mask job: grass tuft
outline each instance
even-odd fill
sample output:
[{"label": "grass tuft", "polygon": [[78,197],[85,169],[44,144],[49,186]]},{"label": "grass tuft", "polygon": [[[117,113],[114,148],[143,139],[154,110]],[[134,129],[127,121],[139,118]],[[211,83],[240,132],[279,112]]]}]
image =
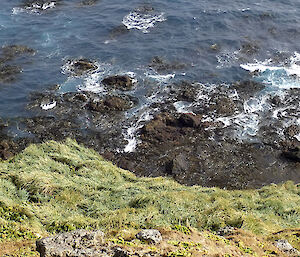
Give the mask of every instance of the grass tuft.
[{"label": "grass tuft", "polygon": [[[168,178],[137,178],[133,173],[118,168],[105,160],[93,150],[85,148],[69,138],[64,143],[60,143],[52,141],[38,145],[32,145],[9,161],[0,162],[0,239],[19,238],[28,239],[46,234],[73,230],[78,228],[103,229],[110,231],[128,228],[138,229],[143,228],[168,227],[175,227],[188,230],[190,226],[201,230],[205,229],[214,230],[227,226],[232,226],[249,230],[257,234],[267,234],[286,228],[291,228],[299,226],[300,209],[300,186],[290,182],[280,185],[270,185],[257,190],[238,190],[232,191],[215,188],[205,188],[198,186],[189,187],[181,185]],[[17,227],[21,232],[17,234],[13,232]]]}]

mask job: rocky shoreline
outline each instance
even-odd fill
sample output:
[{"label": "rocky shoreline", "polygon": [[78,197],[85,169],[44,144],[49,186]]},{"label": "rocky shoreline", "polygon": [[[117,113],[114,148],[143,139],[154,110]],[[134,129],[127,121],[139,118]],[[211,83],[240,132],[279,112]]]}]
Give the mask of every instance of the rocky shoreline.
[{"label": "rocky shoreline", "polygon": [[[300,89],[288,89],[282,96],[269,94],[261,97],[261,92],[265,89],[264,85],[253,80],[238,82],[231,85],[206,86],[200,83],[184,81],[167,85],[149,94],[148,99],[157,94],[156,98],[148,103],[144,103],[131,92],[139,87],[139,81],[126,74],[117,74],[105,77],[101,82],[105,93],[95,93],[82,90],[78,92],[60,92],[60,86],[56,85],[43,92],[35,92],[30,95],[27,108],[31,117],[17,119],[17,125],[25,136],[10,137],[9,130],[12,124],[9,120],[0,123],[0,158],[8,159],[31,143],[38,143],[50,140],[63,140],[69,137],[96,150],[107,159],[121,167],[132,171],[141,176],[171,176],[180,183],[188,185],[217,186],[221,188],[235,189],[256,188],[272,183],[279,183],[289,180],[299,183],[300,155],[300,126],[297,122]],[[17,72],[11,73],[6,64],[23,55],[34,54],[34,50],[24,46],[13,45],[2,48],[1,68],[7,70],[1,74],[0,80],[7,82],[16,76]],[[99,69],[97,62],[83,58],[67,60],[62,72],[71,77],[87,77]],[[159,57],[154,57],[148,66],[160,72],[182,69],[185,65],[175,62],[169,62]]]}]

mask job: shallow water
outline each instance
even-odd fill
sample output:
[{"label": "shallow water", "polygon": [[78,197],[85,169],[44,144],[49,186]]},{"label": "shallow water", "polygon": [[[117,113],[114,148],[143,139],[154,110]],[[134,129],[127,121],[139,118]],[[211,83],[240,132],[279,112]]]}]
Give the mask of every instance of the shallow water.
[{"label": "shallow water", "polygon": [[[0,45],[25,45],[36,50],[36,55],[19,58],[12,62],[22,67],[22,72],[13,83],[0,83],[0,117],[10,119],[33,115],[26,108],[30,92],[46,90],[51,85],[60,84],[60,92],[70,92],[84,90],[105,94],[105,90],[100,82],[105,76],[117,74],[129,74],[137,80],[138,85],[130,94],[139,98],[140,102],[139,106],[127,113],[127,117],[139,122],[149,115],[148,105],[165,97],[164,86],[177,81],[187,80],[207,85],[230,84],[238,80],[243,80],[251,78],[249,71],[258,71],[258,76],[253,78],[266,84],[267,88],[254,98],[244,103],[244,112],[230,117],[218,117],[225,125],[234,124],[240,127],[239,137],[255,136],[260,126],[262,114],[271,109],[264,100],[271,95],[283,95],[286,88],[300,88],[299,46],[300,34],[299,24],[300,18],[300,3],[296,1],[271,0],[252,3],[246,0],[240,1],[192,1],[178,0],[158,1],[127,1],[101,0],[90,6],[83,6],[80,1],[61,1],[61,5],[50,1],[41,7],[22,8],[20,0],[2,0],[1,4],[0,17]],[[71,76],[66,65],[67,59],[86,58],[96,61],[98,69],[87,76],[77,77]],[[159,73],[148,66],[154,56],[160,56],[169,61],[175,61],[186,65],[183,69]],[[140,126],[138,122],[133,125],[127,124],[124,128],[124,137],[130,143],[126,146],[125,151],[133,151],[136,144],[134,134]],[[130,30],[125,34],[111,33],[114,29],[123,24]],[[55,107],[55,102],[42,104],[40,108],[46,111]],[[182,113],[191,111],[183,102],[176,105]],[[299,123],[299,119],[295,117],[292,122]],[[272,110],[275,114],[281,110]]]}]

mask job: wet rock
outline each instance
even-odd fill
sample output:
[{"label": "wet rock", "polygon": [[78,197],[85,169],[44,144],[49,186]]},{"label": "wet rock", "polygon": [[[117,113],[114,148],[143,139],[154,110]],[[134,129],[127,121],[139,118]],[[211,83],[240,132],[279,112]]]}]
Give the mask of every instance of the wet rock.
[{"label": "wet rock", "polygon": [[215,100],[215,104],[212,104],[210,107],[211,110],[215,110],[218,114],[229,116],[233,115],[236,112],[237,108],[234,101],[231,99],[225,96],[216,96]]},{"label": "wet rock", "polygon": [[259,45],[255,42],[247,42],[243,43],[241,47],[240,52],[247,55],[252,55],[257,54],[260,49]]},{"label": "wet rock", "polygon": [[12,82],[16,79],[16,75],[22,72],[22,70],[19,66],[11,65],[3,65],[5,66],[0,66],[0,82],[4,83],[8,83]]},{"label": "wet rock", "polygon": [[87,59],[80,59],[76,60],[68,60],[66,63],[64,70],[70,73],[75,76],[80,76],[85,75],[94,71],[98,69],[98,67],[95,62],[92,61]]},{"label": "wet rock", "polygon": [[277,248],[284,252],[285,253],[289,255],[287,256],[300,256],[300,252],[296,249],[286,240],[278,240],[275,244]]},{"label": "wet rock", "polygon": [[7,61],[12,60],[17,57],[21,56],[25,54],[29,54],[31,55],[35,54],[35,50],[26,46],[22,45],[8,45],[2,47],[2,58]]},{"label": "wet rock", "polygon": [[183,101],[192,102],[196,100],[197,96],[197,88],[192,84],[188,82],[184,81],[175,84],[170,87],[170,93],[169,93],[172,97],[172,98],[177,100],[179,101]]},{"label": "wet rock", "polygon": [[254,95],[265,88],[265,86],[261,83],[249,80],[245,80],[247,81],[241,81],[234,84],[229,88],[234,89],[238,92],[238,93],[240,97],[245,98],[247,98]]},{"label": "wet rock", "polygon": [[157,56],[154,56],[149,65],[152,68],[158,72],[163,72],[176,70],[180,70],[185,68],[186,66],[185,64],[177,62],[169,62],[161,57]]},{"label": "wet rock", "polygon": [[103,242],[104,232],[100,231],[75,230],[75,231],[60,234],[56,236],[44,238],[36,242],[37,251],[39,252],[41,257],[63,257],[67,256],[71,257],[84,256],[101,256],[102,251],[100,249],[101,243]]},{"label": "wet rock", "polygon": [[287,150],[282,153],[283,157],[287,158],[289,160],[296,162],[300,162],[300,147],[298,146],[299,147],[292,148]]},{"label": "wet rock", "polygon": [[157,244],[162,241],[162,237],[160,232],[158,230],[154,229],[146,229],[141,231],[135,236],[140,240],[145,241],[152,244]]},{"label": "wet rock", "polygon": [[144,140],[151,142],[155,142],[159,143],[164,142],[173,142],[178,140],[181,136],[181,132],[180,127],[177,126],[178,122],[178,120],[173,116],[167,113],[163,113],[158,115],[154,118],[154,119],[145,125],[141,130],[141,138]]},{"label": "wet rock", "polygon": [[109,36],[110,39],[114,39],[118,37],[126,34],[129,33],[130,30],[128,29],[127,28],[125,25],[122,24],[114,28],[110,31]]},{"label": "wet rock", "polygon": [[102,81],[103,84],[111,88],[118,89],[123,91],[127,91],[132,89],[134,82],[132,78],[126,75],[117,75],[115,76],[111,76],[104,79]]},{"label": "wet rock", "polygon": [[178,121],[181,126],[186,127],[190,127],[195,128],[199,127],[201,123],[202,115],[197,115],[189,113],[185,113],[181,114]]},{"label": "wet rock", "polygon": [[126,96],[108,96],[103,99],[98,101],[96,101],[90,102],[89,107],[92,110],[97,112],[112,111],[124,111],[129,109],[133,106],[133,102],[131,101],[130,97]]}]

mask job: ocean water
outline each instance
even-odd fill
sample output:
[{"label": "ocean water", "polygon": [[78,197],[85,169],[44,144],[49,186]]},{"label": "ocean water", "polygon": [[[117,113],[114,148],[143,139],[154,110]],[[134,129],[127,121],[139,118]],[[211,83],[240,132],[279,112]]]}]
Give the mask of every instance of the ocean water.
[{"label": "ocean water", "polygon": [[[135,117],[136,123],[131,126],[124,127],[124,138],[129,141],[124,151],[133,151],[136,145],[135,134],[141,122],[152,118],[151,114],[147,107],[151,103],[163,97],[165,85],[184,80],[202,84],[211,87],[221,84],[230,84],[240,80],[252,79],[251,71],[259,74],[254,78],[267,86],[258,96],[244,102],[244,112],[230,117],[219,117],[225,126],[234,123],[241,127],[241,136],[253,136],[257,133],[263,112],[271,108],[264,100],[270,95],[284,95],[285,90],[300,87],[300,26],[300,2],[295,0],[263,0],[251,1],[205,0],[201,1],[171,0],[158,0],[148,1],[130,0],[126,1],[108,0],[95,1],[94,5],[82,5],[82,1],[77,0],[53,1],[44,1],[43,5],[36,4],[29,8],[24,8],[21,0],[2,0],[0,10],[0,46],[15,45],[25,45],[36,50],[34,55],[16,59],[14,63],[22,67],[22,73],[18,74],[16,80],[10,83],[0,83],[0,118],[5,119],[15,119],[32,115],[26,108],[30,93],[45,90],[53,85],[60,84],[60,92],[72,92],[86,90],[101,94],[106,93],[100,82],[106,76],[118,74],[128,74],[136,79],[138,85],[130,94],[139,98],[140,105],[127,114],[128,118]],[[96,71],[84,77],[69,76],[67,60],[75,58],[87,58],[95,61],[98,67]],[[183,69],[159,73],[148,66],[154,56],[160,56],[169,61],[184,64]],[[189,112],[190,103],[178,102],[175,106],[179,112]],[[47,111],[55,107],[55,101],[41,105],[41,109]],[[118,34],[115,29],[125,25],[129,33]],[[295,116],[292,122],[300,124],[300,117]],[[273,110],[274,118],[281,110]]]}]

